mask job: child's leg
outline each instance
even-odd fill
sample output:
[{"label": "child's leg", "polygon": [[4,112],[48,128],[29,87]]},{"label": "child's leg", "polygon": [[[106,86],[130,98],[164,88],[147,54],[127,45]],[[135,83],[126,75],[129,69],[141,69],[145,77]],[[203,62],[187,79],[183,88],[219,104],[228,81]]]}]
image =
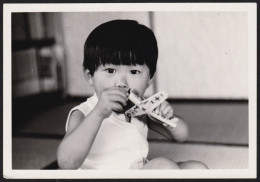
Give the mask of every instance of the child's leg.
[{"label": "child's leg", "polygon": [[179,169],[179,166],[173,161],[168,158],[162,157],[159,157],[155,158],[151,160],[144,165],[142,169]]},{"label": "child's leg", "polygon": [[199,161],[195,161],[179,162],[177,163],[168,158],[164,157],[158,157],[151,160],[144,165],[142,169],[208,169],[208,167],[203,163]]},{"label": "child's leg", "polygon": [[186,162],[181,162],[177,163],[180,169],[209,169],[205,164],[199,161],[188,161]]}]

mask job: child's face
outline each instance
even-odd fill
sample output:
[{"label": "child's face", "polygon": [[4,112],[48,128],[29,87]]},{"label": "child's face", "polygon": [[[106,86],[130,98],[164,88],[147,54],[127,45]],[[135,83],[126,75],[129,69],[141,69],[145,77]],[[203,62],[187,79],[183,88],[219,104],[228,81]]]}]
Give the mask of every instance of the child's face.
[{"label": "child's face", "polygon": [[95,90],[98,97],[99,98],[103,91],[108,88],[118,86],[118,87],[122,87],[129,88],[140,97],[142,97],[146,89],[150,84],[152,81],[152,79],[150,79],[150,71],[147,65],[146,64],[142,65],[121,65],[108,64],[104,65],[100,65],[96,71],[95,71],[93,76],[89,76],[89,81],[91,85],[93,85]]}]

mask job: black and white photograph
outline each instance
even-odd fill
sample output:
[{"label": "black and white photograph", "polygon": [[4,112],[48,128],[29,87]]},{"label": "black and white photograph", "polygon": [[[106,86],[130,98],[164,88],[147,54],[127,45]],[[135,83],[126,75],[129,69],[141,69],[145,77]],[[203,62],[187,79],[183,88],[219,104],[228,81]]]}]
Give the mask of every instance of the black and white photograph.
[{"label": "black and white photograph", "polygon": [[92,3],[73,4],[59,3],[25,4],[3,4],[3,169],[3,178],[24,179],[49,179],[53,178],[64,179],[87,179],[118,178],[122,179],[141,178],[149,179],[156,178],[178,179],[195,178],[256,178],[256,112],[256,3],[105,3]]}]

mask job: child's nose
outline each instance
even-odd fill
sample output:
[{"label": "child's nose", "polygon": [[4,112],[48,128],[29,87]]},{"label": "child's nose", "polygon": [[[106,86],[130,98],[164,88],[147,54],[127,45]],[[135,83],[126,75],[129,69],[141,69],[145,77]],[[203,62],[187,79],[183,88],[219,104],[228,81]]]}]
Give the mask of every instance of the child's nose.
[{"label": "child's nose", "polygon": [[128,85],[126,79],[124,78],[119,78],[116,83],[116,86],[119,87],[123,88],[128,89]]},{"label": "child's nose", "polygon": [[119,87],[123,88],[128,89],[128,88],[127,84],[120,82],[122,83],[117,83],[116,86]]}]

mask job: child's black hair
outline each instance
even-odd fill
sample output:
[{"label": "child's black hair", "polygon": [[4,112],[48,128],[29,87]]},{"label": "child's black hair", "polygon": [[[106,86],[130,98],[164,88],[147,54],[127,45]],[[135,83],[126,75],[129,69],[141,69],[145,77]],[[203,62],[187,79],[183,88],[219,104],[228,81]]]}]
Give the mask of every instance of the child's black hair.
[{"label": "child's black hair", "polygon": [[149,67],[150,71],[150,77],[152,78],[156,70],[156,67],[158,55],[158,51],[157,42],[153,32],[145,26],[140,24],[136,21],[132,20],[113,20],[100,25],[93,30],[88,37],[85,43],[84,48],[84,62],[83,64],[84,68],[89,70],[92,76],[100,65],[110,64],[121,65],[141,65],[145,64]]}]

